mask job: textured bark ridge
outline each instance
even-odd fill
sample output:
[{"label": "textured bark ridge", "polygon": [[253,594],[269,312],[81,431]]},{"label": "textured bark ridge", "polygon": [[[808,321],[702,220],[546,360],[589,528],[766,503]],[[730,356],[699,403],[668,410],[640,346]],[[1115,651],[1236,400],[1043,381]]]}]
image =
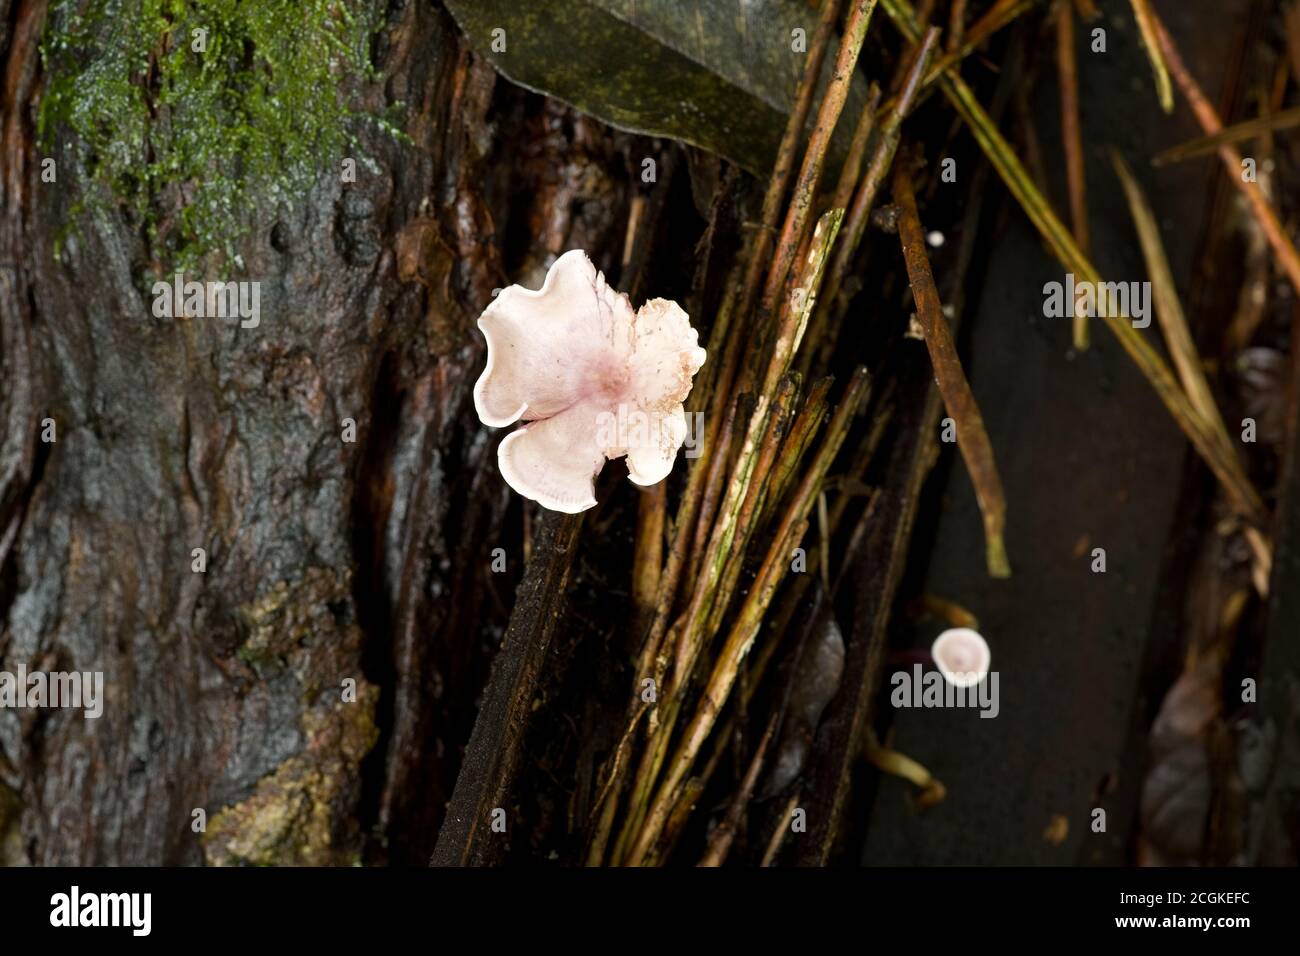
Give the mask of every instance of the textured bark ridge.
[{"label": "textured bark ridge", "polygon": [[[505,279],[493,239],[511,185],[489,177],[488,109],[504,110],[500,124],[528,125],[521,92],[500,90],[491,71],[460,48],[451,20],[435,4],[395,3],[375,46],[381,79],[356,91],[365,110],[402,102],[406,141],[358,129],[374,167],[346,185],[332,168],[286,210],[248,210],[240,278],[261,282],[261,323],[250,330],[227,318],[154,318],[147,291],[158,267],[148,243],[124,216],[86,217],[55,259],[52,239],[71,214],[71,188],[85,172],[60,160],[58,185],[42,184],[33,120],[43,83],[38,47],[47,5],[39,0],[0,0],[0,127],[4,197],[0,221],[0,658],[5,668],[104,671],[106,701],[98,721],[67,710],[0,710],[0,862],[46,864],[343,863],[428,860],[494,641],[501,637],[515,577],[487,572],[511,500],[495,471],[493,442],[475,418],[470,391],[483,357],[472,319]],[[584,229],[608,229],[595,210],[600,196],[552,186],[527,214],[548,246],[521,251],[525,268]],[[537,147],[551,168],[565,169],[572,140]],[[206,550],[206,572],[191,571],[194,548]],[[54,419],[57,441],[40,441],[44,419]],[[356,442],[341,438],[348,418],[356,422]],[[206,833],[194,832],[196,809],[206,812]],[[585,222],[569,211],[586,202]]]}]

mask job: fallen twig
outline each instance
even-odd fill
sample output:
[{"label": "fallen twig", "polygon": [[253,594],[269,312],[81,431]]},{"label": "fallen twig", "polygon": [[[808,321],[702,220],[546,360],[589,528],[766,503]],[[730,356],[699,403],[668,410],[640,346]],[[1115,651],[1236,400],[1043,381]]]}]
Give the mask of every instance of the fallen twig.
[{"label": "fallen twig", "polygon": [[[1085,169],[1079,113],[1078,83],[1072,6],[1068,0],[1057,0],[1057,56],[1061,107],[1061,123],[1073,233],[1078,246],[1086,256],[1089,249],[1089,231],[1087,210]],[[1083,350],[1088,347],[1088,318],[1086,310],[1076,310],[1073,325],[1073,341],[1076,349]]]},{"label": "fallen twig", "polygon": [[898,231],[920,325],[929,351],[937,385],[954,423],[958,446],[971,478],[984,522],[987,568],[991,577],[1004,578],[1011,575],[1003,538],[1006,503],[992,448],[977,404],[969,386],[946,320],[926,254],[924,233],[919,219],[908,160],[895,163],[893,197],[899,211]]}]

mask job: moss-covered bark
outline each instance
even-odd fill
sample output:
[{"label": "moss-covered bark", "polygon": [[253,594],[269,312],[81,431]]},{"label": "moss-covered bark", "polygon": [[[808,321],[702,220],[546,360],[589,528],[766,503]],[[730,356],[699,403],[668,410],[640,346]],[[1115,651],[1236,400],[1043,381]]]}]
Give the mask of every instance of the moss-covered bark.
[{"label": "moss-covered bark", "polygon": [[[337,67],[288,79],[307,84],[278,104],[263,100],[295,62],[274,65],[272,86],[253,82],[207,121],[218,138],[238,116],[245,132],[222,143],[180,141],[179,115],[209,105],[181,80],[106,136],[147,152],[134,181],[141,194],[114,194],[110,158],[76,122],[86,77],[45,67],[39,49],[59,23],[39,0],[0,0],[0,190],[0,423],[0,658],[5,665],[105,672],[106,704],[98,721],[65,711],[0,711],[0,851],[5,861],[53,864],[311,863],[428,857],[485,667],[481,647],[503,620],[483,571],[467,541],[498,540],[508,494],[488,477],[493,452],[474,419],[470,390],[482,356],[471,321],[502,279],[485,191],[483,121],[495,85],[491,73],[464,56],[446,13],[426,2],[368,6],[387,15],[365,55],[374,77],[352,76],[347,94],[308,117],[315,94],[333,96]],[[204,241],[208,230],[237,256],[238,278],[261,282],[261,324],[255,329],[217,318],[156,318],[141,287],[174,237]],[[143,6],[178,19],[227,8],[240,20],[247,64],[276,63],[260,44],[281,35],[286,23],[252,24],[259,8],[338,18],[337,5],[177,4]],[[209,228],[192,222],[207,173],[245,177]],[[396,238],[418,221],[434,235],[414,275],[399,266]],[[279,161],[313,164],[307,188],[289,190],[258,178]],[[354,137],[360,152],[356,183],[343,182],[327,151]],[[156,35],[146,29],[122,55],[142,60],[157,55]],[[367,121],[405,102],[401,137]],[[83,213],[83,196],[106,186],[109,201]],[[42,182],[42,157],[57,157],[57,182]],[[206,571],[192,571],[192,549],[206,549]],[[41,442],[43,420],[53,419],[58,441]],[[268,184],[281,190],[270,204],[255,201]],[[207,833],[194,832],[195,809],[206,811]],[[218,78],[213,96],[230,92],[231,73]],[[356,442],[344,441],[345,418],[356,421]],[[435,295],[417,275],[441,275]]]}]

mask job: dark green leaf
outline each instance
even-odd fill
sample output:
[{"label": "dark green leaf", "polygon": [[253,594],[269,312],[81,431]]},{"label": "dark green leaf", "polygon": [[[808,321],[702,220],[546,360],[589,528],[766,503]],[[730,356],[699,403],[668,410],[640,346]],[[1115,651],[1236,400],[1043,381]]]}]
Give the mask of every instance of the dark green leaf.
[{"label": "dark green leaf", "polygon": [[[445,0],[476,51],[490,60],[502,74],[522,86],[556,97],[612,125],[629,131],[678,139],[715,151],[761,176],[772,168],[808,53],[794,50],[794,29],[802,29],[808,45],[816,31],[818,12],[801,0],[471,0]],[[831,166],[837,166],[865,97],[865,82],[857,77],[832,149]],[[833,43],[825,59],[822,82],[829,78],[837,43]]]}]

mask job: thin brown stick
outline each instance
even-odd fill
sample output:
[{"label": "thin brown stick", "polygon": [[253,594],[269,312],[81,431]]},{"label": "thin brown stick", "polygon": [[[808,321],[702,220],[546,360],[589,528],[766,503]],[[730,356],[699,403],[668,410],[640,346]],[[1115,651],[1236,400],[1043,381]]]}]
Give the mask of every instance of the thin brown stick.
[{"label": "thin brown stick", "polygon": [[873,729],[868,729],[864,746],[864,755],[867,760],[883,772],[906,779],[919,789],[914,798],[919,808],[924,809],[943,801],[946,796],[946,787],[930,771],[914,759],[901,752],[882,746]]},{"label": "thin brown stick", "polygon": [[[999,0],[986,13],[975,22],[965,34],[959,47],[936,60],[925,76],[922,86],[927,89],[933,86],[946,71],[958,64],[995,33],[1011,23],[1032,6],[1037,0]],[[925,23],[928,18],[918,16],[919,22]]]},{"label": "thin brown stick", "polygon": [[877,0],[852,0],[843,38],[838,52],[833,76],[823,96],[815,123],[777,244],[773,265],[768,274],[762,297],[763,313],[772,313],[789,271],[795,260],[806,228],[814,210],[814,203],[827,149],[850,88],[861,49]]},{"label": "thin brown stick", "polygon": [[904,159],[894,164],[893,197],[899,211],[898,231],[918,317],[935,373],[935,379],[946,408],[953,420],[959,448],[974,486],[984,523],[988,572],[994,578],[1006,578],[1010,572],[1003,539],[1006,503],[992,448],[979,409],[964,372],[946,320],[925,250],[924,233],[919,219],[908,160]]},{"label": "thin brown stick", "polygon": [[835,299],[842,287],[860,243],[879,189],[893,161],[899,140],[899,126],[911,110],[938,38],[938,28],[930,28],[916,49],[912,65],[900,90],[895,107],[883,119],[876,149],[844,221],[839,241],[834,249],[827,279],[827,288],[831,291],[822,308],[840,308]]},{"label": "thin brown stick", "polygon": [[1241,122],[1224,128],[1218,133],[1194,139],[1158,153],[1151,160],[1153,166],[1159,167],[1213,153],[1222,145],[1236,143],[1281,130],[1300,126],[1300,106],[1287,109]]},{"label": "thin brown stick", "polygon": [[1293,0],[1284,10],[1284,29],[1286,34],[1287,52],[1292,76],[1300,81],[1300,2]]},{"label": "thin brown stick", "polygon": [[762,394],[769,394],[779,379],[789,371],[795,353],[799,348],[810,317],[815,308],[826,273],[826,267],[838,236],[843,219],[843,211],[837,208],[828,211],[820,217],[800,261],[800,267],[791,291],[783,307],[765,376],[762,380]]},{"label": "thin brown stick", "polygon": [[876,115],[881,95],[879,85],[873,82],[869,87],[867,99],[857,125],[847,159],[842,169],[830,207],[848,210],[860,173],[870,135],[875,126]]},{"label": "thin brown stick", "polygon": [[[1057,0],[1057,51],[1062,137],[1066,160],[1066,168],[1073,235],[1080,250],[1087,256],[1089,249],[1089,231],[1087,211],[1085,168],[1079,112],[1079,100],[1073,11],[1069,0]],[[1087,311],[1076,309],[1073,322],[1073,342],[1076,349],[1085,350],[1089,345]]]},{"label": "thin brown stick", "polygon": [[950,10],[948,35],[945,43],[946,50],[950,53],[960,49],[964,35],[967,0],[953,0]]},{"label": "thin brown stick", "polygon": [[[1218,151],[1230,179],[1246,198],[1252,212],[1272,247],[1280,267],[1296,290],[1300,294],[1300,256],[1262,190],[1242,179],[1242,158],[1239,152],[1229,144],[1219,145]],[[1212,135],[1222,131],[1223,125],[1215,109],[1185,66],[1175,43],[1154,11],[1149,11],[1151,28],[1171,74],[1191,106],[1199,123],[1207,134]]]},{"label": "thin brown stick", "polygon": [[761,218],[748,258],[738,313],[742,320],[747,320],[755,303],[782,206],[806,123],[821,75],[822,64],[837,20],[841,0],[825,0],[796,95],[794,104],[779,147],[777,161],[765,195]]},{"label": "thin brown stick", "polygon": [[767,728],[752,758],[740,785],[729,806],[726,815],[710,835],[704,855],[698,863],[698,867],[719,867],[724,862],[734,841],[744,811],[749,804],[763,766],[767,750],[773,738],[777,725],[777,713],[769,719]]},{"label": "thin brown stick", "polygon": [[810,386],[797,416],[786,437],[772,481],[772,493],[769,497],[764,517],[765,522],[774,509],[779,506],[817,430],[823,421],[828,404],[828,395],[834,379],[827,377],[815,382]]},{"label": "thin brown stick", "polygon": [[[922,102],[933,92],[943,76],[949,71],[956,72],[961,63],[973,53],[975,49],[995,32],[1007,26],[1028,10],[1034,7],[1036,0],[999,0],[965,33],[960,48],[949,52],[935,61],[923,79],[917,102]],[[895,99],[890,99],[881,107],[880,115],[884,116],[896,106]],[[918,23],[925,23],[927,18],[919,16],[919,11],[915,11]]]},{"label": "thin brown stick", "polygon": [[[861,172],[870,135],[875,128],[881,90],[874,81],[869,87],[867,100],[857,126],[848,159],[843,167],[830,205],[831,209],[841,209],[847,215]],[[810,346],[802,351],[798,359],[797,368],[802,376],[808,375],[815,359],[831,347],[824,340],[829,322],[829,309],[817,308],[811,313],[807,335]],[[832,297],[839,292],[833,284],[830,288]]]},{"label": "thin brown stick", "polygon": [[763,856],[760,866],[765,868],[771,866],[778,853],[786,835],[790,830],[790,818],[797,807],[801,794],[797,789],[788,800],[783,812],[778,819]]},{"label": "thin brown stick", "polygon": [[673,845],[682,831],[699,798],[703,794],[706,784],[704,777],[692,777],[683,787],[681,798],[673,810],[665,827],[663,844],[657,848],[658,852],[652,860],[647,861],[647,865],[660,866],[666,857],[670,855]]},{"label": "thin brown stick", "polygon": [[1048,178],[1041,145],[1029,100],[1027,87],[1021,84],[1011,95],[1012,105],[1015,115],[1020,141],[1024,151],[1025,165],[1032,181],[1040,193],[1046,194]]},{"label": "thin brown stick", "polygon": [[648,705],[643,702],[635,710],[611,759],[610,768],[593,804],[593,817],[597,820],[588,845],[586,866],[599,866],[604,861],[605,851],[617,808],[617,801],[610,798],[610,791],[621,778],[621,768],[630,756],[632,739],[639,725],[640,719],[647,711]]}]

